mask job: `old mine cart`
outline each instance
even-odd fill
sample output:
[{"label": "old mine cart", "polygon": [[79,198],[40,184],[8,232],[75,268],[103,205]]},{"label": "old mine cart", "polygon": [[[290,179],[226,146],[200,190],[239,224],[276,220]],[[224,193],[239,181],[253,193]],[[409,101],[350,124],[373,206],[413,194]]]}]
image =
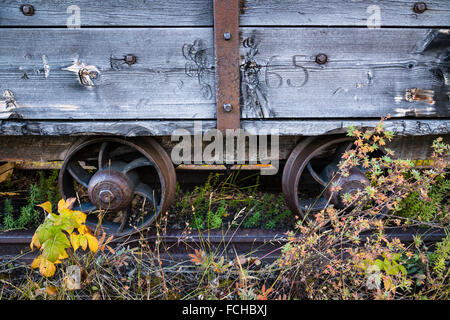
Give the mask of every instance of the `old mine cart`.
[{"label": "old mine cart", "polygon": [[[342,154],[353,142],[345,134],[347,126],[372,127],[384,116],[391,116],[384,124],[397,135],[389,146],[398,156],[413,159],[428,159],[430,142],[437,136],[449,137],[450,5],[449,0],[430,0],[425,2],[380,0],[240,0],[76,0],[1,0],[0,8],[0,161],[62,161],[59,179],[61,194],[65,197],[79,197],[80,210],[95,212],[107,210],[102,224],[110,234],[128,234],[150,225],[158,214],[166,210],[174,199],[176,183],[175,165],[243,163],[233,155],[242,147],[246,150],[244,161],[264,167],[279,161],[283,164],[283,190],[290,208],[301,215],[312,200],[299,198],[298,190],[308,176],[324,190]],[[232,130],[271,143],[264,156],[243,142],[224,150],[215,149],[213,162],[201,157],[209,146],[208,142]],[[341,184],[344,190],[360,187],[364,179],[364,172],[357,170]],[[143,205],[149,206],[143,215],[132,214],[132,206]],[[182,143],[189,151],[178,152],[182,138],[187,135],[190,139]],[[319,210],[324,203],[323,199],[314,203],[313,210]],[[90,224],[96,224],[96,214],[90,214]]]}]

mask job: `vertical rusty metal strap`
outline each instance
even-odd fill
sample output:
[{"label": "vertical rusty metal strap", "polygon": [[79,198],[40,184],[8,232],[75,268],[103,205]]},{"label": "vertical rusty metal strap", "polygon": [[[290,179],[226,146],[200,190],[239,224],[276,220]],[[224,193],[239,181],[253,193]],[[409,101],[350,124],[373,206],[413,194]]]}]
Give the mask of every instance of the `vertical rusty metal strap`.
[{"label": "vertical rusty metal strap", "polygon": [[239,0],[214,0],[214,31],[216,76],[215,80],[216,92],[217,116],[217,128],[220,130],[240,128],[240,104],[239,100],[240,90],[239,44]]}]

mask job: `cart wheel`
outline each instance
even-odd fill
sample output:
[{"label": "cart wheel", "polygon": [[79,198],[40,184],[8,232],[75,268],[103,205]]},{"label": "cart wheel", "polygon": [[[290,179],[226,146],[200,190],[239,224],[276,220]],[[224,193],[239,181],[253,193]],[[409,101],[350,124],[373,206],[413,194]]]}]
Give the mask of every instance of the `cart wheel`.
[{"label": "cart wheel", "polygon": [[[304,218],[310,214],[323,210],[331,203],[337,207],[342,207],[342,196],[347,193],[352,193],[368,185],[369,181],[361,167],[351,168],[349,177],[344,177],[337,174],[338,170],[338,166],[343,154],[353,146],[353,139],[349,137],[336,137],[322,136],[317,138],[313,137],[307,138],[299,143],[291,153],[286,163],[283,173],[282,183],[283,191],[287,204],[293,213],[297,214]],[[312,182],[312,187],[304,188],[300,189],[299,182],[308,180]],[[331,187],[336,184],[341,187],[341,191],[331,191]]]},{"label": "cart wheel", "polygon": [[167,210],[174,199],[176,183],[176,174],[171,160],[165,151],[157,142],[150,138],[129,140],[111,137],[89,139],[78,143],[69,150],[59,175],[59,182],[61,194],[65,199],[74,197],[78,199],[73,210],[80,210],[88,214],[86,225],[93,231],[101,219],[101,226],[106,233],[117,236],[132,234],[149,227],[159,214]]}]

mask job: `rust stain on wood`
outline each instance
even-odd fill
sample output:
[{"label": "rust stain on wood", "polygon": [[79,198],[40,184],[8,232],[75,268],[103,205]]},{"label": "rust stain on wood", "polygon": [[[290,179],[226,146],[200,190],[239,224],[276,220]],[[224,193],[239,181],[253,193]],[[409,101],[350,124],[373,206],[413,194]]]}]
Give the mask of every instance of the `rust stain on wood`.
[{"label": "rust stain on wood", "polygon": [[432,90],[426,90],[418,88],[414,88],[412,89],[407,89],[405,95],[405,100],[409,102],[422,101],[427,103],[431,105],[433,105],[436,103],[434,99],[434,91]]}]

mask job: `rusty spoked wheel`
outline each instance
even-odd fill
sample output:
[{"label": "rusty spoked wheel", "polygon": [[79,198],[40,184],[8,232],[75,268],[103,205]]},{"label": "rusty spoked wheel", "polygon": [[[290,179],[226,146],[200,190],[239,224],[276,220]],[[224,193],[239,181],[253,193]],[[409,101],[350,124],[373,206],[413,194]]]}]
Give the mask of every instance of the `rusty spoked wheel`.
[{"label": "rusty spoked wheel", "polygon": [[[366,186],[370,182],[361,168],[352,168],[348,177],[344,177],[337,174],[338,170],[338,166],[343,154],[353,146],[353,139],[349,137],[322,136],[315,138],[316,137],[307,138],[300,142],[291,153],[286,163],[283,173],[282,183],[283,191],[288,206],[294,213],[306,218],[332,204],[336,207],[342,207],[342,196],[347,193],[352,193]],[[332,185],[340,186],[340,191],[332,191]],[[300,188],[300,184],[306,181],[310,183]]]},{"label": "rusty spoked wheel", "polygon": [[73,209],[88,213],[86,224],[90,229],[94,230],[101,219],[101,226],[106,233],[117,236],[132,234],[151,226],[157,216],[168,209],[174,199],[176,184],[176,176],[174,167],[170,158],[165,151],[157,142],[150,138],[143,138],[128,140],[111,137],[84,140],[76,144],[69,150],[60,172],[59,181],[61,194],[65,199],[75,197],[79,199]]}]

